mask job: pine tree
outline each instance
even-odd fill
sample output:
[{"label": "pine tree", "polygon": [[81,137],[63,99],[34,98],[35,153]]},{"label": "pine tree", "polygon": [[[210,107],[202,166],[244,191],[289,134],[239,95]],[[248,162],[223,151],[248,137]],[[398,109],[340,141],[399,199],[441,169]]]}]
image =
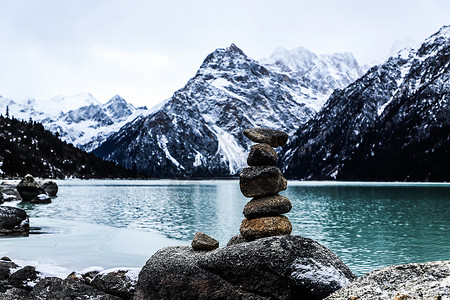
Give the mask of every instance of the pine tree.
[{"label": "pine tree", "polygon": [[9,118],[9,106],[7,106],[6,109],[6,117]]}]

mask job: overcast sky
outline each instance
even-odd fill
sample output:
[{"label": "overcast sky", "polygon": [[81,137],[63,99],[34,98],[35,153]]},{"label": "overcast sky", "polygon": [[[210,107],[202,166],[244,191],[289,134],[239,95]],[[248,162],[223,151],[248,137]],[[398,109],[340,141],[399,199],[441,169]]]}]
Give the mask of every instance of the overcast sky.
[{"label": "overcast sky", "polygon": [[105,102],[118,93],[136,106],[146,105],[150,107],[169,97],[192,77],[206,56],[217,48],[225,48],[233,42],[249,56],[256,59],[267,57],[279,46],[289,49],[303,46],[319,54],[349,51],[363,64],[386,57],[396,39],[411,39],[420,42],[444,25],[449,25],[450,0],[444,0],[313,0],[241,0],[213,1],[89,0],[0,0],[0,95],[15,98],[31,97],[41,99],[62,95],[68,96],[80,93],[92,93],[100,102]]}]

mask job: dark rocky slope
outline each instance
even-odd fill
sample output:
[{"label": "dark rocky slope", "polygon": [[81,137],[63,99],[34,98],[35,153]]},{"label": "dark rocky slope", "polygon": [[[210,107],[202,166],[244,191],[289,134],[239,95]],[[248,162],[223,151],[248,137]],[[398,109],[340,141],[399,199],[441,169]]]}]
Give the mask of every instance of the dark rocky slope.
[{"label": "dark rocky slope", "polygon": [[113,162],[108,162],[101,159],[92,154],[89,154],[73,146],[62,141],[50,132],[44,129],[42,124],[32,121],[21,121],[0,116],[0,177],[21,177],[29,173],[35,176],[43,177],[58,178],[74,177],[81,178],[117,178],[136,177],[137,173],[126,169]]},{"label": "dark rocky slope", "polygon": [[364,76],[345,89],[334,91],[320,113],[299,129],[282,156],[285,176],[289,178],[302,179],[313,179],[411,181],[450,181],[450,108],[449,104],[450,88],[450,26],[446,26],[430,37],[417,49],[404,50],[381,65],[371,68]]}]

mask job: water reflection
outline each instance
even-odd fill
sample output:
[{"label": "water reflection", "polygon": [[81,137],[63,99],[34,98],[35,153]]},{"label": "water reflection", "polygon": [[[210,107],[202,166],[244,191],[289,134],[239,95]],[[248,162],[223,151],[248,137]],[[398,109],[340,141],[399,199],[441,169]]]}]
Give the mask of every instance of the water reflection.
[{"label": "water reflection", "polygon": [[[450,185],[367,185],[291,183],[287,191],[283,192],[293,202],[293,209],[288,215],[293,225],[293,233],[315,239],[337,253],[358,275],[378,267],[402,263],[450,259]],[[238,181],[59,181],[59,197],[53,199],[53,203],[46,205],[21,205],[33,217],[44,217],[102,224],[110,226],[160,232],[171,238],[190,240],[197,231],[202,231],[218,239],[223,246],[233,234],[237,234],[243,217],[242,210],[247,200],[240,194]]]}]

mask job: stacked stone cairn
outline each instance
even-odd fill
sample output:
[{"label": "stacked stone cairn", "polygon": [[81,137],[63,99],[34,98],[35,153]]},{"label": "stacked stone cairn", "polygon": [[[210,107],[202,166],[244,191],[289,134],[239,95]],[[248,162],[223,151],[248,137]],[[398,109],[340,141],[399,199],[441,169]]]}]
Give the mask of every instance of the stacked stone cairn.
[{"label": "stacked stone cairn", "polygon": [[280,169],[276,167],[277,161],[277,154],[274,148],[285,145],[288,139],[288,135],[281,131],[260,127],[244,130],[243,134],[253,142],[258,143],[252,146],[247,161],[248,167],[244,168],[240,174],[240,189],[243,195],[253,199],[245,205],[243,212],[246,218],[241,222],[240,233],[245,240],[250,241],[261,238],[279,235],[289,235],[292,230],[292,226],[288,218],[281,214],[288,213],[293,206],[287,197],[277,194],[287,188],[287,181],[283,176]]}]

